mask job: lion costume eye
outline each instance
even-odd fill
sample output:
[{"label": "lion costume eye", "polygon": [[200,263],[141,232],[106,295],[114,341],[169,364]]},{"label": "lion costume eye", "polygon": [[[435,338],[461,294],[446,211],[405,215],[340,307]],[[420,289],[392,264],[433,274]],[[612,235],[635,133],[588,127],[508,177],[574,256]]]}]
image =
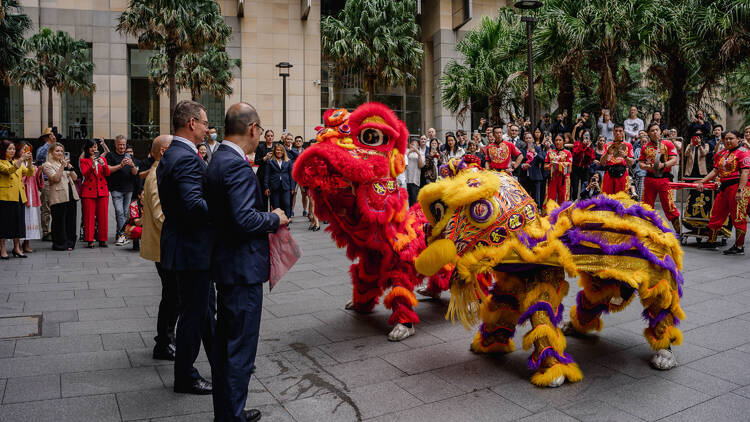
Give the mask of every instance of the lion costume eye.
[{"label": "lion costume eye", "polygon": [[472,219],[481,224],[486,223],[490,220],[493,215],[494,209],[492,202],[484,199],[480,199],[472,203],[469,208],[470,215]]},{"label": "lion costume eye", "polygon": [[446,205],[441,201],[440,200],[433,202],[430,206],[430,211],[435,219],[436,222],[438,222],[442,219],[445,214],[446,209]]},{"label": "lion costume eye", "polygon": [[359,138],[360,142],[366,146],[375,147],[382,145],[387,144],[389,140],[387,135],[384,134],[381,130],[372,128],[366,128],[360,133]]}]

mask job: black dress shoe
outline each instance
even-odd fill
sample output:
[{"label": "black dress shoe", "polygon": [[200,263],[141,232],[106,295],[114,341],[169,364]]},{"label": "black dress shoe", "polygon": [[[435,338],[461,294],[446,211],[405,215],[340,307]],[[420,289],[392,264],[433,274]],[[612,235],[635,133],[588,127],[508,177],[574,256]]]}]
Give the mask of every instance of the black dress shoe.
[{"label": "black dress shoe", "polygon": [[243,410],[244,415],[247,422],[255,422],[261,419],[261,412],[257,409],[247,409]]},{"label": "black dress shoe", "polygon": [[14,250],[13,249],[12,254],[13,256],[19,258],[28,258],[28,256],[23,254],[24,253],[19,253]]},{"label": "black dress shoe", "polygon": [[152,358],[158,360],[162,360],[175,361],[175,346],[172,344],[167,344],[166,346],[156,345],[153,350]]},{"label": "black dress shoe", "polygon": [[175,384],[174,389],[174,393],[180,393],[200,395],[208,395],[212,394],[212,383],[202,378],[192,381],[192,384],[186,385],[181,385]]}]

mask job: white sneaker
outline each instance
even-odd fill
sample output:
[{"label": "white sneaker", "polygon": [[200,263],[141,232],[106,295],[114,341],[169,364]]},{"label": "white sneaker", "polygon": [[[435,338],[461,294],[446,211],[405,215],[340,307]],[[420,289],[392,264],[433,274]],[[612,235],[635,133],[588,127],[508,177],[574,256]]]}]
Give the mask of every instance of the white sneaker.
[{"label": "white sneaker", "polygon": [[127,245],[131,243],[132,241],[131,239],[125,238],[123,240],[122,246]]},{"label": "white sneaker", "polygon": [[116,242],[115,243],[116,246],[121,246],[125,243],[126,239],[124,235],[122,234],[120,235],[119,235]]}]

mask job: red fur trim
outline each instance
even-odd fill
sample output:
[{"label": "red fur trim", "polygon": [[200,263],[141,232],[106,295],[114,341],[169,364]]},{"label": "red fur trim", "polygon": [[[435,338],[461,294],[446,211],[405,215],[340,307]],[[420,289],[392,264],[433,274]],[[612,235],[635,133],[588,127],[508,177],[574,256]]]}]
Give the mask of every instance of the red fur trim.
[{"label": "red fur trim", "polygon": [[403,303],[410,305],[412,307],[416,307],[418,303],[415,294],[411,291],[405,288],[400,286],[396,286],[389,292],[384,301],[384,306],[389,309],[392,308],[393,303],[397,299],[402,299],[406,302]]},{"label": "red fur trim", "polygon": [[417,323],[420,321],[417,315],[414,310],[400,303],[394,305],[393,312],[388,321],[389,324],[394,325],[397,323]]}]

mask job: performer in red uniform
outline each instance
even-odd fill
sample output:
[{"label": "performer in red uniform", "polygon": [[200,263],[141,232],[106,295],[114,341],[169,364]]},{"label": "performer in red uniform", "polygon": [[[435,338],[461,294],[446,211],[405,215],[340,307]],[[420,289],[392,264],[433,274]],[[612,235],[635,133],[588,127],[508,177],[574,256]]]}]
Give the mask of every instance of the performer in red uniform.
[{"label": "performer in red uniform", "polygon": [[512,142],[502,140],[502,127],[493,128],[494,141],[485,147],[483,151],[486,161],[485,167],[488,169],[499,171],[504,171],[511,173],[515,168],[519,167],[524,158],[518,147]]},{"label": "performer in red uniform", "polygon": [[699,245],[699,248],[716,249],[718,245],[716,241],[717,232],[723,225],[728,215],[731,215],[732,221],[735,228],[736,240],[734,245],[722,253],[726,255],[744,255],[744,241],[747,228],[747,210],[750,197],[750,190],[747,186],[748,176],[750,172],[750,152],[740,146],[740,133],[736,131],[728,131],[721,136],[725,148],[714,156],[714,168],[711,172],[698,182],[699,190],[703,191],[703,184],[719,177],[720,185],[719,192],[714,201],[708,225],[710,231],[710,242]]},{"label": "performer in red uniform", "polygon": [[545,169],[550,170],[551,174],[547,187],[547,201],[553,200],[560,204],[569,200],[570,186],[570,176],[573,158],[572,153],[564,148],[564,137],[559,133],[554,139],[555,149],[548,152],[545,159]]},{"label": "performer in red uniform", "polygon": [[661,139],[661,131],[658,124],[653,123],[648,126],[649,141],[642,148],[639,163],[640,168],[647,171],[644,181],[643,196],[642,202],[654,208],[657,193],[666,217],[672,224],[676,233],[681,234],[679,214],[674,202],[673,190],[669,186],[672,167],[678,163],[678,153],[673,143],[667,140]]},{"label": "performer in red uniform", "polygon": [[625,135],[624,126],[618,123],[614,127],[614,140],[606,145],[605,152],[599,161],[605,166],[606,171],[603,179],[602,188],[602,192],[609,194],[613,194],[627,191],[629,180],[628,168],[633,165],[634,159],[633,148],[631,143],[624,141]]}]

